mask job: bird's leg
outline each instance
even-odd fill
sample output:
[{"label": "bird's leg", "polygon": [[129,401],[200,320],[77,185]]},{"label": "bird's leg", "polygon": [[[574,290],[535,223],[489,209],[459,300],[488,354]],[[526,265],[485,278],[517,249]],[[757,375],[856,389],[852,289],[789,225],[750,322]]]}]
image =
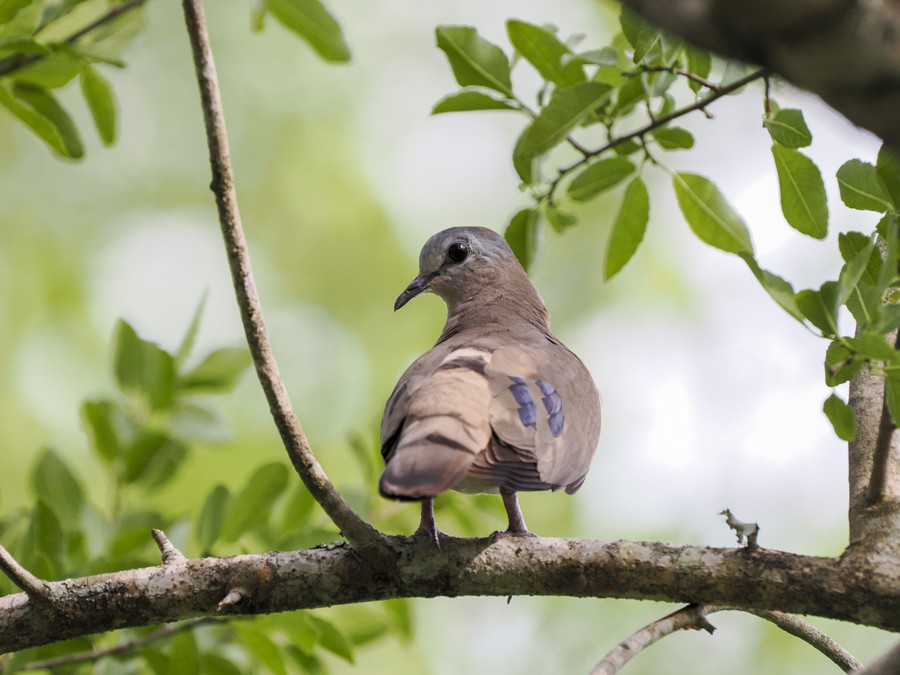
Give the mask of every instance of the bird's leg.
[{"label": "bird's leg", "polygon": [[505,536],[536,536],[527,529],[522,512],[519,507],[515,491],[500,487],[500,492],[508,517],[509,524],[506,531],[499,531],[494,533],[491,537],[492,541]]},{"label": "bird's leg", "polygon": [[436,526],[434,512],[434,497],[422,499],[421,506],[421,512],[420,523],[413,536],[416,537],[425,537],[434,542],[437,547],[440,548],[440,537],[443,533],[438,530]]}]

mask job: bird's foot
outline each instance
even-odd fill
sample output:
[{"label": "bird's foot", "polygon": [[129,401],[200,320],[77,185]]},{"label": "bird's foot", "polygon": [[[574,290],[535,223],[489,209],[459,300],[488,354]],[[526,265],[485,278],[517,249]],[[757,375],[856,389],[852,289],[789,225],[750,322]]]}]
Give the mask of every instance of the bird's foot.
[{"label": "bird's foot", "polygon": [[430,527],[422,523],[413,534],[412,539],[425,539],[433,543],[439,551],[441,547],[441,539],[450,539],[450,536],[437,528],[432,524]]},{"label": "bird's foot", "polygon": [[501,531],[496,531],[489,536],[488,539],[491,544],[495,543],[500,540],[511,537],[522,538],[535,538],[538,536],[526,529],[522,530],[514,529],[509,529]]}]

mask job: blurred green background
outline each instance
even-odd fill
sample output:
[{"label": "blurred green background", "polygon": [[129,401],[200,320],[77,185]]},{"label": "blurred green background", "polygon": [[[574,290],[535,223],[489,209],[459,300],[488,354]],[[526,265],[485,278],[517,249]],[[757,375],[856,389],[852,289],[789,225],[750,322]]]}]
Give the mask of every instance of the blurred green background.
[{"label": "blurred green background", "polygon": [[[455,224],[501,228],[526,201],[508,157],[523,121],[494,113],[429,117],[431,105],[456,87],[432,34],[437,24],[467,24],[503,46],[506,18],[556,23],[564,34],[587,33],[586,47],[602,46],[618,30],[615,6],[586,0],[405,3],[332,2],[354,55],[351,65],[327,66],[272,20],[262,35],[250,34],[247,3],[207,3],[241,206],[266,317],[287,388],[320,461],[341,490],[393,533],[413,530],[417,507],[380,501],[370,471],[379,461],[374,441],[384,401],[402,370],[438,336],[443,306],[430,296],[393,315],[393,300],[415,274],[417,252],[430,233]],[[604,396],[604,429],[594,469],[579,495],[525,494],[522,504],[531,529],[542,535],[640,539],[718,545],[734,543],[717,512],[728,505],[741,519],[761,522],[763,546],[833,556],[845,545],[846,469],[844,451],[821,414],[821,343],[806,333],[769,301],[740,263],[696,242],[681,221],[663,175],[649,178],[653,201],[647,244],[615,282],[603,285],[600,264],[617,193],[600,199],[581,212],[582,225],[560,236],[548,232],[533,278],[552,312],[556,333],[585,358]],[[210,191],[205,139],[190,54],[178,2],[149,1],[145,29],[129,52],[127,70],[102,69],[113,84],[121,112],[120,140],[111,150],[100,147],[76,87],[60,94],[87,137],[87,159],[79,164],[57,160],[21,126],[0,115],[0,406],[0,512],[8,514],[32,500],[29,472],[42,447],[54,447],[74,468],[98,506],[110,500],[106,476],[88,450],[77,412],[83,399],[112,392],[111,345],[115,320],[123,316],[145,337],[175,350],[202,295],[209,294],[198,337],[198,352],[242,342]],[[358,647],[355,666],[330,655],[324,657],[331,672],[480,673],[586,672],[616,641],[675,606],[610,600],[467,598],[415,601],[413,642],[390,636]],[[678,164],[713,176],[750,223],[762,260],[800,285],[815,285],[837,272],[836,231],[872,226],[834,205],[831,237],[825,243],[802,239],[782,222],[757,91],[717,103],[715,121],[690,118],[699,146]],[[173,519],[194,520],[214,484],[238,489],[256,466],[272,461],[287,462],[256,381],[249,372],[235,391],[216,402],[232,431],[226,443],[193,445],[185,466],[145,504]],[[809,647],[752,617],[720,613],[715,637],[695,631],[671,637],[630,663],[628,673],[822,673],[833,667]],[[776,96],[803,107],[818,138],[811,151],[827,177],[849,156],[873,157],[878,142],[858,132],[808,96],[782,89]],[[453,496],[442,527],[458,535],[467,517],[484,536],[504,524],[499,504]],[[891,641],[885,633],[834,622],[815,621],[864,661]],[[325,613],[362,642],[372,615],[340,607]],[[214,553],[260,550],[252,538]],[[176,528],[171,538],[194,556],[186,530]],[[353,437],[362,438],[366,462],[352,448]]]}]

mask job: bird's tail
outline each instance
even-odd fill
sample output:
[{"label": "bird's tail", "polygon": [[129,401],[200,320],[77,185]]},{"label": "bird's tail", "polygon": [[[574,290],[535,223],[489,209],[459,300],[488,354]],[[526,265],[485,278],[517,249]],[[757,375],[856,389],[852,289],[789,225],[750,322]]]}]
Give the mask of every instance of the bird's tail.
[{"label": "bird's tail", "polygon": [[379,492],[383,497],[404,500],[419,500],[435,496],[455,486],[465,477],[480,448],[473,448],[472,439],[462,429],[458,419],[445,416],[434,416],[406,425],[400,439],[386,466],[379,483]]}]

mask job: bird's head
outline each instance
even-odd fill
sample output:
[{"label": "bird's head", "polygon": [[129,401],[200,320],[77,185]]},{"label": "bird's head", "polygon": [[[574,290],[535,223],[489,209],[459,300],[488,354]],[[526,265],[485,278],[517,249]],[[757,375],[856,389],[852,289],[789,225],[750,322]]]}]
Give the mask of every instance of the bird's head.
[{"label": "bird's head", "polygon": [[532,290],[524,271],[503,237],[491,230],[479,227],[454,227],[439,232],[431,237],[424,246],[419,256],[419,274],[397,298],[394,308],[399,309],[416,296],[426,292],[433,292],[443,299],[451,309],[461,301],[476,298],[486,289],[501,289],[523,283]]}]

